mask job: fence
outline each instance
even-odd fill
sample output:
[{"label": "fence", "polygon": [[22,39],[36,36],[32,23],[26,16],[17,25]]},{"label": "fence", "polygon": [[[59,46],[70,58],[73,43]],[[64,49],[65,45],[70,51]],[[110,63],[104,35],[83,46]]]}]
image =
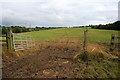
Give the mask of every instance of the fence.
[{"label": "fence", "polygon": [[[110,51],[113,51],[115,48],[115,39],[119,40],[118,41],[117,46],[119,53],[120,51],[120,37],[115,36],[115,34],[111,34],[111,38],[110,47]],[[84,43],[83,48],[85,53],[87,50],[87,46],[88,38],[87,34],[88,36],[88,31],[87,28],[84,32]]]},{"label": "fence", "polygon": [[6,36],[2,36],[2,37],[6,37],[6,40],[2,40],[2,42],[6,42],[7,47],[8,51],[14,50],[17,51],[21,50],[28,49],[31,47],[35,46],[35,42],[33,37],[31,36],[24,35],[13,33],[12,34],[12,30],[13,29],[9,28],[8,29]]},{"label": "fence", "polygon": [[35,42],[33,37],[31,36],[24,35],[18,34],[13,33],[13,44],[15,51],[21,50],[28,49],[31,47],[35,46]]},{"label": "fence", "polygon": [[120,37],[116,37],[115,34],[111,34],[111,40],[110,47],[110,51],[113,51],[115,47],[115,39],[118,39],[118,44],[117,42],[118,48],[119,52],[120,51],[119,47],[120,49],[120,42],[119,44],[120,38]]},{"label": "fence", "polygon": [[[115,34],[111,34],[111,38],[110,47],[110,51],[113,51],[115,48],[115,39],[119,40],[118,41],[117,45],[119,53],[120,51],[120,37],[116,37]],[[88,35],[87,37],[88,33],[88,30],[85,30],[84,33],[84,45],[83,48],[85,53],[87,51],[87,47]]]},{"label": "fence", "polygon": [[[6,40],[0,40],[0,42],[6,42]],[[2,35],[2,39],[4,36],[6,39],[6,35]]]},{"label": "fence", "polygon": [[84,52],[88,51],[87,50],[87,46],[88,36],[88,30],[87,28],[84,32],[84,46],[83,44]]},{"label": "fence", "polygon": [[[5,37],[6,37],[6,40],[0,40],[0,41],[5,42],[6,42],[8,51],[12,50],[16,50],[15,51],[27,49],[33,46],[35,46],[35,42],[33,37],[31,36],[24,35],[12,33],[12,29],[10,28],[9,27],[6,35],[6,36],[5,35],[1,37]],[[115,34],[112,34],[111,36],[110,51],[113,51],[115,46],[115,42],[114,44],[115,39],[118,39],[120,42],[120,37],[116,37]],[[88,30],[85,30],[84,33],[84,44],[83,48],[86,53],[87,47],[88,35],[87,37],[88,33]],[[120,48],[120,43],[118,43],[118,48]]]}]

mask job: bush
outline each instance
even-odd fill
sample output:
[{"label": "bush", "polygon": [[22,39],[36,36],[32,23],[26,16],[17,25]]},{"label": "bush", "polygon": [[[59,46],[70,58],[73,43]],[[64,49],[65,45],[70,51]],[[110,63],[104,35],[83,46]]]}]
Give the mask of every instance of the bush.
[{"label": "bush", "polygon": [[13,33],[21,33],[22,32],[22,28],[18,27],[16,27],[12,29]]},{"label": "bush", "polygon": [[6,34],[7,32],[7,28],[6,27],[2,27],[2,34]]}]

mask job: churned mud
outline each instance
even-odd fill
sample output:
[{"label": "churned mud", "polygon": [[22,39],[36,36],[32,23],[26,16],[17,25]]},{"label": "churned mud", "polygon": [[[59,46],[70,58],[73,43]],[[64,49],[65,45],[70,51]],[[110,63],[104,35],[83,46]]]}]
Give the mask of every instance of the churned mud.
[{"label": "churned mud", "polygon": [[[37,51],[30,51],[34,53],[18,58],[8,59],[3,59],[3,69],[2,74],[3,78],[77,78],[87,78],[102,77],[100,78],[109,77],[114,77],[117,73],[118,68],[114,66],[117,66],[117,62],[107,60],[109,59],[113,59],[115,60],[118,58],[116,57],[118,54],[116,52],[110,53],[108,47],[110,46],[107,44],[97,43],[93,42],[89,42],[87,47],[87,51],[89,54],[89,59],[87,64],[83,61],[80,60],[82,59],[75,59],[77,56],[83,53],[83,42],[78,41],[80,40],[76,40],[68,41],[70,40],[65,41],[64,40],[60,41],[46,41],[45,43],[38,45],[37,46]],[[104,72],[104,76],[102,73]],[[107,63],[108,61],[109,63],[109,64]],[[100,54],[102,55],[97,55]],[[100,56],[100,61],[99,59]],[[101,74],[99,74],[100,72]]]},{"label": "churned mud", "polygon": [[70,78],[74,78],[74,75],[76,75],[76,72],[74,70],[77,65],[74,61],[73,58],[78,51],[79,51],[80,47],[76,46],[77,43],[71,42],[71,44],[70,45],[64,44],[61,42],[61,44],[56,42],[55,41],[53,45],[53,43],[49,44],[48,43],[44,49],[42,49],[42,45],[38,48],[40,48],[40,50],[36,52],[38,53],[34,53],[28,56],[25,56],[21,58],[13,60],[14,59],[10,60],[3,60],[3,78],[67,78],[65,77]]}]

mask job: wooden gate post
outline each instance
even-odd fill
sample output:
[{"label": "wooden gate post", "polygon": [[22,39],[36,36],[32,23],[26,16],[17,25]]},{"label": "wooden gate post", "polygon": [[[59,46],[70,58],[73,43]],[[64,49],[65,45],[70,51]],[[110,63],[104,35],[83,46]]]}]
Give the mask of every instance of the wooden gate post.
[{"label": "wooden gate post", "polygon": [[87,50],[87,37],[88,39],[87,35],[88,31],[87,28],[84,32],[84,46],[83,47],[85,53]]},{"label": "wooden gate post", "polygon": [[6,36],[6,40],[7,46],[8,51],[11,51],[13,48],[13,39],[12,28],[8,28]]},{"label": "wooden gate post", "polygon": [[114,49],[114,44],[115,34],[112,34],[111,37],[110,49],[110,51],[113,51]]}]

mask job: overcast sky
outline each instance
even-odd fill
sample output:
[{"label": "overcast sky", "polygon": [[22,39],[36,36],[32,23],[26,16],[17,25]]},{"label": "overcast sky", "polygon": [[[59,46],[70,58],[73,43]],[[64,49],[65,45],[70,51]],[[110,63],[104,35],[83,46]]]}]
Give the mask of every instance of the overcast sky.
[{"label": "overcast sky", "polygon": [[39,26],[70,26],[81,25],[85,25],[94,24],[92,25],[101,24],[105,24],[114,22],[118,20],[118,1],[120,0],[2,0],[4,1],[0,1],[0,11],[1,12],[0,14],[1,20],[2,25],[8,26],[15,25],[25,26],[29,26],[31,25],[32,27]]}]

